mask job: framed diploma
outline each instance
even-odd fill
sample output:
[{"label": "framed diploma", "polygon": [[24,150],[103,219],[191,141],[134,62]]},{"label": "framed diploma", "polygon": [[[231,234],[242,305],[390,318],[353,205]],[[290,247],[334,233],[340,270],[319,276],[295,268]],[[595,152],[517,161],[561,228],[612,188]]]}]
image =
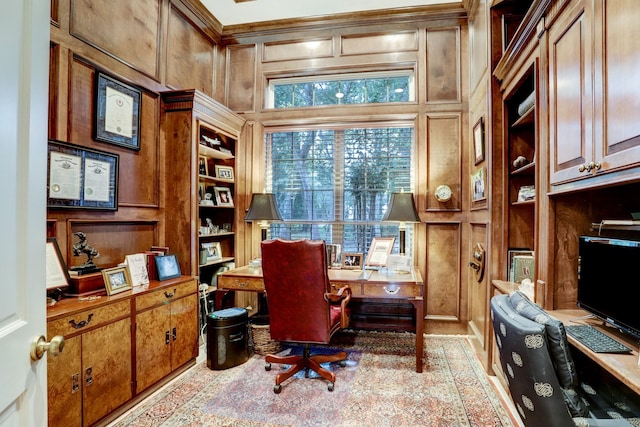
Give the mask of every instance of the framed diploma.
[{"label": "framed diploma", "polygon": [[135,150],[140,150],[140,140],[139,136],[141,109],[141,90],[118,81],[102,72],[96,71],[95,100],[94,139],[126,147]]},{"label": "framed diploma", "polygon": [[365,263],[366,266],[385,266],[387,262],[387,258],[391,252],[395,241],[395,237],[374,237],[372,240],[371,245],[369,249]]},{"label": "framed diploma", "polygon": [[78,208],[108,210],[117,210],[118,155],[75,145],[54,140],[49,140],[48,145],[47,203],[49,208]]},{"label": "framed diploma", "polygon": [[47,238],[46,255],[46,289],[51,290],[69,286],[70,282],[70,278],[66,264],[63,259],[56,239],[54,238]]}]

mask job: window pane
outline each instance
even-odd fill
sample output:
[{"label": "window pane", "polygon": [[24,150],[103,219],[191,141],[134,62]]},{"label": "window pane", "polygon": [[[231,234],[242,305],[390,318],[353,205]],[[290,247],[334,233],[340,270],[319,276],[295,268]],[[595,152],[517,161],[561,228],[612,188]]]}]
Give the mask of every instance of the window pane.
[{"label": "window pane", "polygon": [[293,85],[288,84],[284,85],[274,86],[274,108],[289,108],[293,107]]},{"label": "window pane", "polygon": [[313,100],[314,92],[312,83],[300,83],[293,85],[293,107],[308,107],[313,106]]},{"label": "window pane", "polygon": [[318,106],[323,105],[334,105],[338,103],[339,99],[336,94],[340,93],[339,85],[339,81],[326,81],[324,82],[318,82],[314,84],[314,105]]}]

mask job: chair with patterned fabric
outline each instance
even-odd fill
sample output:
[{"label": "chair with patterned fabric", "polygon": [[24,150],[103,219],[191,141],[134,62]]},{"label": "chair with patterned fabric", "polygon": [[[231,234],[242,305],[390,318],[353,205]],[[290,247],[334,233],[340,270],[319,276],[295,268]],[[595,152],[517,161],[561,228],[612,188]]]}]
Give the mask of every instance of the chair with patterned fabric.
[{"label": "chair with patterned fabric", "polygon": [[263,275],[270,320],[269,324],[271,338],[277,341],[303,344],[303,355],[267,355],[265,369],[270,370],[272,363],[291,365],[286,371],[277,375],[274,393],[280,393],[283,382],[303,369],[307,378],[310,369],[329,382],[328,391],[334,391],[335,374],[320,364],[330,362],[341,362],[343,367],[347,356],[345,352],[332,355],[310,355],[310,344],[328,344],[333,334],[339,330],[348,326],[349,318],[348,304],[351,297],[351,290],[348,286],[332,291],[328,276],[328,268],[325,242],[306,240],[289,241],[278,239],[261,242]]},{"label": "chair with patterned fabric", "polygon": [[600,384],[596,381],[588,384],[578,380],[577,373],[562,323],[548,314],[519,291],[508,295],[497,295],[491,299],[490,304],[492,322],[504,378],[515,406],[525,426],[529,427],[618,426],[640,426],[640,407],[631,395],[621,388],[615,391],[611,384]]}]

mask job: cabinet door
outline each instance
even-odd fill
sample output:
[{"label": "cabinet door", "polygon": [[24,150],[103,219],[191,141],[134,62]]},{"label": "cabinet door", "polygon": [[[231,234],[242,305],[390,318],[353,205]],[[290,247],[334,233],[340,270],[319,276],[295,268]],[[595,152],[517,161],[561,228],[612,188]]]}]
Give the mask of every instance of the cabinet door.
[{"label": "cabinet door", "polygon": [[195,359],[198,353],[198,295],[194,294],[189,296],[175,301],[171,303],[171,322],[172,332],[171,365],[172,369],[176,369],[190,360]]},{"label": "cabinet door", "polygon": [[136,391],[139,393],[169,374],[171,370],[170,360],[171,354],[171,322],[171,304],[167,304],[136,314]]},{"label": "cabinet door", "polygon": [[129,317],[88,332],[82,335],[83,403],[84,412],[83,421],[84,425],[91,425],[124,403],[132,398],[131,332],[131,319]]},{"label": "cabinet door", "polygon": [[549,98],[550,182],[554,184],[579,178],[591,176],[588,171],[581,171],[579,167],[593,160],[592,145],[592,110],[590,102],[592,98],[591,78],[592,60],[589,42],[591,33],[589,16],[583,2],[578,2],[575,7],[566,11],[549,31]]},{"label": "cabinet door", "polygon": [[81,360],[81,336],[65,339],[64,350],[60,355],[53,357],[49,354],[47,355],[48,403],[48,425],[52,427],[63,426],[73,427],[82,425],[82,389]]},{"label": "cabinet door", "polygon": [[606,172],[640,163],[640,80],[636,77],[640,66],[638,55],[640,51],[640,12],[637,0],[622,0],[610,1],[595,2],[597,7],[594,14],[596,31],[595,46],[596,64],[602,65],[602,69],[597,69],[595,85],[596,106],[595,117],[596,132],[595,161],[602,163],[601,171]]}]

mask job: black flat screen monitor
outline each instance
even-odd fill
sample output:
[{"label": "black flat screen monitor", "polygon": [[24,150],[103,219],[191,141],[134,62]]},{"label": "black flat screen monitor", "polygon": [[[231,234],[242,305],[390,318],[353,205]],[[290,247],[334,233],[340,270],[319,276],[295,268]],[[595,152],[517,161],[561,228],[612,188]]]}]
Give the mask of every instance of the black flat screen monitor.
[{"label": "black flat screen monitor", "polygon": [[578,306],[617,328],[640,339],[640,320],[638,300],[636,296],[640,288],[640,241],[635,241],[609,238],[581,236],[579,240],[578,285]]}]

